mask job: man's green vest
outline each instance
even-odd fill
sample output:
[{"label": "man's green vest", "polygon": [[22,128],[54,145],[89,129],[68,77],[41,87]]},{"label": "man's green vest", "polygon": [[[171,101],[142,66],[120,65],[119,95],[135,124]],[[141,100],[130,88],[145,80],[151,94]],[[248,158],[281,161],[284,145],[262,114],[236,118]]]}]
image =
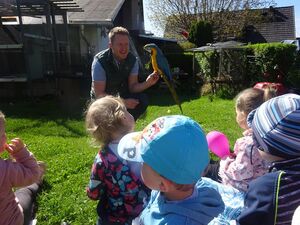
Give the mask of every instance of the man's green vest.
[{"label": "man's green vest", "polygon": [[106,50],[100,52],[95,56],[98,58],[98,62],[101,63],[102,66],[106,73],[106,87],[105,92],[109,94],[114,94],[119,93],[121,96],[129,92],[128,85],[128,78],[133,67],[137,59],[136,58],[133,54],[129,52],[127,57],[123,62],[118,65],[117,64],[110,49],[106,49]]}]

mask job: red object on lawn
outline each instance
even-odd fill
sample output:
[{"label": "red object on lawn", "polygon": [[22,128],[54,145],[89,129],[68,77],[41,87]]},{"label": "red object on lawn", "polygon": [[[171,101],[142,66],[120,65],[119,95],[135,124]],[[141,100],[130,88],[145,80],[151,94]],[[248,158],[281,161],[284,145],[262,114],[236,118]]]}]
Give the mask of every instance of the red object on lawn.
[{"label": "red object on lawn", "polygon": [[277,95],[281,95],[286,93],[287,90],[282,83],[278,83],[264,82],[258,82],[260,83],[256,83],[253,88],[264,89],[268,87],[275,89]]}]

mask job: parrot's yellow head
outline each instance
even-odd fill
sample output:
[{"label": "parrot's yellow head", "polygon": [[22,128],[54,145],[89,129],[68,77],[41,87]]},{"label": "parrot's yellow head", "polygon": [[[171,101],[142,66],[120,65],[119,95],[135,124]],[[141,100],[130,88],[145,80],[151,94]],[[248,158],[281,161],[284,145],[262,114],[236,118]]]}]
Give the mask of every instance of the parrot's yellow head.
[{"label": "parrot's yellow head", "polygon": [[144,50],[148,52],[152,55],[156,53],[157,53],[157,48],[158,48],[156,44],[152,43],[148,44],[147,43],[144,47]]}]

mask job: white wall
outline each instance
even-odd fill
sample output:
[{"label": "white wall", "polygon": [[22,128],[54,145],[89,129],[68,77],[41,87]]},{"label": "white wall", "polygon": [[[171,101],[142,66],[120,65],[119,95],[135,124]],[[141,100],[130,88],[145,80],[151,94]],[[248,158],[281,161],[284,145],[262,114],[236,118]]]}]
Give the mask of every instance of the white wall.
[{"label": "white wall", "polygon": [[[94,25],[81,25],[81,34],[85,37],[89,44],[91,53],[94,55],[98,52],[108,47],[108,40],[107,31],[104,26]],[[88,53],[88,49],[87,44],[84,40],[82,36],[81,36],[80,40],[81,52],[82,57]]]}]

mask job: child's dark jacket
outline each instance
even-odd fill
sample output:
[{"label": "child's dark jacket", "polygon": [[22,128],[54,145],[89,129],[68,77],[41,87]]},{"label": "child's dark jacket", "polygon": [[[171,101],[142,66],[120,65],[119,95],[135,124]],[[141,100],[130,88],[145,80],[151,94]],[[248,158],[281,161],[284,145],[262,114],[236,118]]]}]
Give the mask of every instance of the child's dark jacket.
[{"label": "child's dark jacket", "polygon": [[298,205],[300,205],[300,158],[287,160],[272,163],[270,170],[271,172],[251,182],[245,198],[245,208],[238,219],[238,224],[243,225],[263,224],[264,225],[287,224],[291,224],[293,214]]}]

